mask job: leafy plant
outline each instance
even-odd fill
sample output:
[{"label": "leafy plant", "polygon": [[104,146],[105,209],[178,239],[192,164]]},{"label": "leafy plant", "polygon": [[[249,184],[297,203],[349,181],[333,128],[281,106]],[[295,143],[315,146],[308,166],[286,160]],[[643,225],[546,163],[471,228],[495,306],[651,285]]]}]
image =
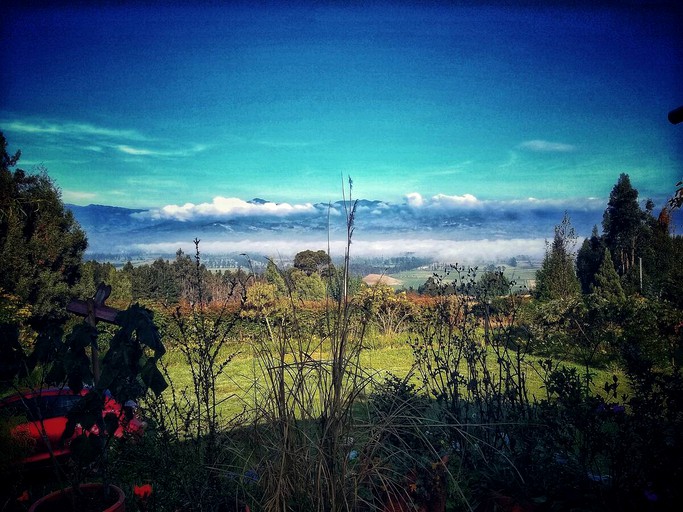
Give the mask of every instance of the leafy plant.
[{"label": "leafy plant", "polygon": [[[138,465],[131,471],[139,478],[151,478],[156,488],[161,490],[156,503],[172,503],[203,510],[221,510],[226,506],[235,506],[240,498],[239,477],[243,472],[241,462],[243,458],[232,446],[229,435],[231,428],[241,425],[239,416],[229,421],[221,415],[222,404],[233,396],[220,396],[220,389],[230,364],[238,352],[233,346],[241,320],[240,312],[245,299],[246,288],[241,280],[235,279],[223,300],[209,302],[207,283],[199,249],[200,240],[195,239],[194,265],[186,279],[186,291],[189,304],[177,304],[163,330],[188,370],[190,384],[184,387],[170,379],[171,387],[170,392],[145,402],[152,426],[151,441],[135,450],[138,455],[126,454],[121,456],[149,461]],[[156,466],[182,465],[186,470],[160,475],[155,472]]]},{"label": "leafy plant", "polygon": [[521,439],[515,434],[524,430],[517,427],[531,421],[532,413],[526,383],[525,344],[519,343],[516,322],[520,301],[508,290],[508,301],[499,301],[492,308],[492,289],[486,286],[500,287],[497,280],[478,281],[476,268],[466,268],[455,265],[446,268],[445,275],[435,275],[434,284],[439,286],[442,291],[433,307],[423,308],[422,315],[414,324],[410,342],[414,355],[418,374],[425,389],[435,401],[440,421],[450,427],[446,430],[447,456],[458,460],[463,472],[477,475],[480,486],[487,488],[500,482],[514,482],[523,478],[516,465],[515,454],[521,447]]},{"label": "leafy plant", "polygon": [[[106,497],[109,487],[107,458],[114,434],[122,423],[127,423],[131,418],[126,415],[126,407],[110,408],[107,403],[111,398],[122,405],[138,399],[150,390],[159,395],[167,384],[156,363],[166,350],[153,320],[152,312],[136,304],[116,315],[117,330],[109,341],[100,365],[101,373],[95,372],[88,354],[96,356],[103,347],[100,330],[93,325],[93,317],[88,317],[83,323],[75,324],[68,335],[63,335],[61,324],[43,328],[36,338],[32,353],[28,357],[18,343],[18,329],[5,325],[1,330],[12,342],[14,358],[10,366],[13,376],[26,384],[32,382],[35,390],[47,385],[68,386],[73,393],[82,397],[68,413],[68,419],[61,439],[69,440],[72,456],[71,466],[74,471],[68,474],[65,467],[58,464],[50,447],[43,422],[41,424],[42,432],[53,460],[57,478],[62,489],[65,476],[70,476],[73,484],[74,507],[79,508],[78,502],[82,497],[79,486],[85,479],[98,475],[103,480]],[[4,375],[6,383],[12,375]]]}]

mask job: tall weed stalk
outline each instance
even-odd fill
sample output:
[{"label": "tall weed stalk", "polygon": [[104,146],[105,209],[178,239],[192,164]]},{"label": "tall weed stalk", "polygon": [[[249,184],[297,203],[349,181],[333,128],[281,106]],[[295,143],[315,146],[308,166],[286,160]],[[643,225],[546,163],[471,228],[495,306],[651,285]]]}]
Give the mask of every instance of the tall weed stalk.
[{"label": "tall weed stalk", "polygon": [[[265,511],[282,512],[295,510],[325,512],[380,509],[386,505],[388,496],[401,497],[404,503],[410,503],[412,498],[407,491],[407,474],[417,463],[400,464],[396,461],[415,457],[404,452],[405,445],[388,443],[387,439],[400,437],[400,431],[420,422],[412,410],[399,406],[398,396],[391,414],[377,415],[372,400],[366,400],[375,383],[375,375],[361,366],[360,359],[370,315],[358,301],[351,300],[348,293],[350,254],[357,204],[351,197],[351,182],[349,182],[349,198],[344,197],[346,228],[345,254],[341,273],[331,273],[328,283],[328,296],[321,321],[311,322],[303,318],[299,302],[292,292],[284,301],[255,299],[258,308],[250,314],[261,325],[261,332],[253,337],[253,348],[257,364],[254,387],[255,403],[252,444],[261,494],[260,505]],[[341,282],[331,282],[337,275]],[[429,460],[439,460],[429,453]]]},{"label": "tall weed stalk", "polygon": [[259,454],[257,466],[262,492],[261,506],[267,511],[314,510],[322,512],[354,509],[356,499],[354,486],[350,484],[349,453],[353,420],[353,407],[369,381],[359,362],[366,322],[361,313],[353,307],[346,293],[349,271],[349,252],[353,231],[356,203],[350,198],[345,202],[347,234],[340,298],[334,302],[329,296],[324,313],[325,317],[318,329],[302,319],[298,301],[292,293],[277,305],[262,302],[253,316],[263,330],[253,338],[253,350],[257,364],[254,388],[256,403],[253,418],[253,445]]}]

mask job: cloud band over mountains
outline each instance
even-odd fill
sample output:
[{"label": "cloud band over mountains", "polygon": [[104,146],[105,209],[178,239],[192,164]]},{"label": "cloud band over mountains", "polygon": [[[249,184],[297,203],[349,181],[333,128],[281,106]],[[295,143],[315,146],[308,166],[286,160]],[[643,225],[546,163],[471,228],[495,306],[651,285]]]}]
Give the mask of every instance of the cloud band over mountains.
[{"label": "cloud band over mountains", "polygon": [[[418,238],[414,237],[374,239],[370,237],[358,235],[353,241],[351,248],[352,257],[375,258],[409,255],[441,262],[458,263],[474,263],[504,261],[512,256],[527,255],[533,258],[539,258],[545,249],[545,238],[517,238],[506,240],[473,239],[467,240],[453,240],[434,238]],[[317,238],[276,239],[261,240],[255,239],[227,240],[201,240],[201,249],[206,254],[246,254],[253,259],[264,257],[289,257],[306,248],[328,250],[334,259],[344,255],[345,245],[343,240],[328,241],[321,237]],[[180,248],[186,253],[191,253],[194,249],[193,242],[183,239],[172,241],[136,244],[134,248],[143,253],[172,255]]]},{"label": "cloud band over mountains", "polygon": [[[560,223],[566,210],[580,239],[589,235],[593,226],[600,224],[606,201],[597,199],[565,200],[544,200],[532,198],[509,201],[484,201],[471,194],[454,195],[439,194],[427,196],[414,192],[405,195],[402,204],[375,200],[357,201],[354,225],[353,254],[374,257],[413,254],[441,261],[489,261],[523,254],[541,258],[546,240],[552,238],[554,226]],[[346,231],[345,219],[351,203],[279,203],[262,199],[244,200],[240,198],[216,196],[210,203],[167,205],[159,209],[139,210],[91,205],[70,207],[88,235],[90,253],[121,254],[135,252],[172,256],[179,248],[191,252],[193,238],[200,238],[204,253],[247,253],[253,256],[291,255],[308,248],[333,250],[342,254]]]},{"label": "cloud band over mountains", "polygon": [[[497,201],[483,201],[471,194],[451,195],[440,193],[430,197],[425,197],[418,192],[412,192],[405,195],[403,204],[396,204],[383,201],[360,200],[357,206],[358,212],[370,212],[375,223],[379,217],[384,217],[394,222],[398,216],[404,219],[408,216],[418,217],[424,220],[429,218],[442,219],[452,216],[459,217],[464,214],[490,215],[492,220],[501,215],[522,215],[540,212],[570,210],[597,211],[604,207],[604,200],[584,197],[580,200],[548,200],[529,198],[523,200]],[[300,203],[276,202],[260,199],[245,200],[235,197],[215,196],[211,202],[195,204],[189,202],[182,205],[171,204],[155,209],[146,210],[134,215],[142,219],[161,220],[186,222],[212,220],[219,221],[251,217],[281,219],[311,215],[330,214],[336,217],[342,216],[344,205],[342,201],[331,203]],[[364,222],[361,216],[358,222]]]}]

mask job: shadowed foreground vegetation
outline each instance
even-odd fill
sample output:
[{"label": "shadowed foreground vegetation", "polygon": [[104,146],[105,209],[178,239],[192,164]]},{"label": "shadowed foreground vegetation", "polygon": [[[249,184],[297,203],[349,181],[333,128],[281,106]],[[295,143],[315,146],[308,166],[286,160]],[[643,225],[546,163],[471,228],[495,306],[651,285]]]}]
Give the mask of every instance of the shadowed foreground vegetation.
[{"label": "shadowed foreground vegetation", "polygon": [[[567,339],[552,340],[562,332],[536,321],[540,305],[523,295],[487,297],[474,271],[455,267],[434,280],[447,292],[427,299],[403,299],[395,294],[378,299],[386,290],[375,288],[340,301],[307,302],[276,294],[266,281],[245,287],[240,300],[202,302],[201,264],[196,260],[197,300],[181,306],[157,306],[155,317],[168,351],[161,362],[170,387],[157,397],[149,395],[139,403],[149,427],[139,442],[114,441],[110,455],[111,478],[127,487],[130,497],[134,486],[149,482],[155,491],[148,504],[130,499],[131,510],[232,510],[249,505],[251,510],[363,510],[405,510],[411,503],[429,510],[552,510],[638,510],[648,505],[665,510],[676,496],[678,434],[680,375],[664,353],[646,355],[602,341],[575,347],[564,362],[556,358]],[[395,333],[382,318],[382,308],[407,306],[411,312]],[[32,484],[29,477],[15,484],[14,493]]]}]

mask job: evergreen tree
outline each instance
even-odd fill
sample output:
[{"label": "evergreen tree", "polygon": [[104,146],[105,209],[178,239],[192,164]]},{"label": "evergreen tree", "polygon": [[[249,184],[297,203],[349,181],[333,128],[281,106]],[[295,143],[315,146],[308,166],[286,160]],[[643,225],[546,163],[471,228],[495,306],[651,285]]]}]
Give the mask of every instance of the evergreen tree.
[{"label": "evergreen tree", "polygon": [[619,275],[623,276],[635,266],[638,250],[638,242],[645,220],[645,216],[638,203],[638,191],[632,187],[629,176],[622,173],[611,192],[607,208],[603,216],[603,228],[605,243],[613,257]]},{"label": "evergreen tree", "polygon": [[112,292],[109,301],[112,303],[120,303],[122,308],[127,304],[132,303],[132,287],[129,275],[120,270],[117,271],[113,265],[108,264],[108,273],[104,281],[108,284],[112,286]]},{"label": "evergreen tree", "polygon": [[285,296],[288,294],[288,290],[286,282],[283,276],[277,266],[273,260],[269,259],[266,268],[264,275],[265,278],[268,283],[275,285],[278,296]]},{"label": "evergreen tree", "polygon": [[28,324],[39,329],[51,321],[60,321],[67,317],[65,307],[74,294],[73,288],[80,278],[83,253],[88,245],[85,234],[61,200],[61,194],[43,168],[39,174],[30,174],[20,169],[14,169],[20,157],[20,151],[11,157],[7,152],[7,141],[0,131],[0,289],[17,297],[22,305],[30,305],[31,313]]},{"label": "evergreen tree", "polygon": [[176,258],[171,265],[173,277],[178,289],[179,298],[186,300],[194,300],[196,293],[196,263],[190,256],[185,254],[181,249],[176,250]]},{"label": "evergreen tree", "polygon": [[580,249],[577,255],[576,268],[577,266],[577,276],[581,284],[582,293],[590,293],[591,288],[595,281],[595,275],[599,270],[606,247],[603,238],[598,235],[598,228],[594,225],[591,237],[584,240]]},{"label": "evergreen tree", "polygon": [[614,303],[618,303],[624,300],[625,296],[619,276],[613,264],[611,255],[609,249],[605,248],[602,262],[598,271],[595,275],[595,283],[592,287],[592,292],[598,297],[604,299],[608,302]]},{"label": "evergreen tree", "polygon": [[664,207],[660,213],[652,229],[648,257],[643,263],[645,277],[649,294],[654,297],[661,298],[683,307],[683,238],[679,236],[672,236],[670,232],[671,217],[669,208]]},{"label": "evergreen tree", "polygon": [[574,268],[574,256],[573,249],[576,242],[576,235],[566,211],[560,225],[556,226],[554,239],[547,249],[542,266],[536,273],[536,295],[541,300],[567,299],[580,293],[580,284]]}]

